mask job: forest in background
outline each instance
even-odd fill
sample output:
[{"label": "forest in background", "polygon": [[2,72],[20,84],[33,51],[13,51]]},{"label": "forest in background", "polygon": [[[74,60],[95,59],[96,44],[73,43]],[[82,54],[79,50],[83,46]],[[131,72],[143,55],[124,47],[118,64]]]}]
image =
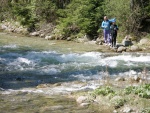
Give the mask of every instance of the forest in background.
[{"label": "forest in background", "polygon": [[102,30],[100,27],[102,20],[103,22],[103,18],[106,14],[109,18],[116,18],[118,26],[119,26],[119,32],[124,35],[129,34],[131,34],[135,36],[139,36],[144,32],[148,33],[150,32],[150,28],[148,25],[150,22],[150,0],[0,0],[0,21],[13,21],[18,22],[22,25],[28,28],[28,31],[31,32],[36,31],[41,29],[42,24],[46,24],[51,23],[51,24],[54,28],[52,32],[50,33],[54,33],[54,34],[64,38],[70,37],[72,38],[83,37],[85,34],[89,36],[93,39],[101,34]]}]

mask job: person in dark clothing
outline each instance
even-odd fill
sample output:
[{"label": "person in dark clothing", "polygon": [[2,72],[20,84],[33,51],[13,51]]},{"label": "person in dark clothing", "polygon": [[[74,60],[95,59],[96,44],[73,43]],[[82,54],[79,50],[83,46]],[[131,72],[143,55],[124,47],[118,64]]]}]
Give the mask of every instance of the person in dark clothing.
[{"label": "person in dark clothing", "polygon": [[112,47],[116,47],[116,44],[117,32],[119,30],[117,25],[116,24],[115,20],[114,23],[113,21],[110,27],[110,33],[112,41],[111,45]]}]

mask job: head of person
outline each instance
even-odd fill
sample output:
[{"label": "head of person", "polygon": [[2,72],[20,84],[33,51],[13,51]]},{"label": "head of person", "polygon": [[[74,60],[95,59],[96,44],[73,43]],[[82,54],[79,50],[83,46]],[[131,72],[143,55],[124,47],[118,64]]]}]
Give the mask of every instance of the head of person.
[{"label": "head of person", "polygon": [[114,25],[117,23],[115,21],[111,23]]},{"label": "head of person", "polygon": [[108,20],[107,16],[104,16],[104,21],[107,21]]}]

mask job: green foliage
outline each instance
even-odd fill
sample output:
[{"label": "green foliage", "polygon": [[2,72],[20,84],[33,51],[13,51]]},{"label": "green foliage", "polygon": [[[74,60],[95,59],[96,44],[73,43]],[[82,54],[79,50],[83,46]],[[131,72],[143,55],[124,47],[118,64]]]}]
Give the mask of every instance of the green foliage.
[{"label": "green foliage", "polygon": [[13,3],[12,6],[12,10],[13,8],[12,12],[16,20],[20,21],[21,25],[26,26],[28,27],[29,31],[31,31],[35,29],[35,25],[38,21],[38,20],[36,16],[33,12],[34,12],[33,8],[30,4],[22,3]]},{"label": "green foliage", "polygon": [[113,104],[116,109],[119,108],[125,104],[126,100],[122,98],[121,98],[114,100]]},{"label": "green foliage", "polygon": [[73,0],[67,7],[64,11],[65,11],[64,14],[66,14],[66,17],[64,17],[60,18],[59,24],[58,27],[61,31],[64,36],[70,36],[72,34],[77,35],[79,33],[87,34],[91,36],[94,36],[96,34],[99,27],[99,25],[103,18],[103,13],[102,6],[103,0],[88,0],[84,1],[78,0]]},{"label": "green foliage", "polygon": [[137,95],[143,98],[145,98],[150,99],[150,84],[144,84],[146,85],[137,86],[139,87],[131,86],[130,86],[124,89],[124,93],[127,94],[131,94],[132,93]]},{"label": "green foliage", "polygon": [[45,0],[47,1],[37,1],[35,4],[35,12],[37,17],[41,20],[46,20],[46,22],[53,22],[51,23],[55,22],[56,18],[57,20],[57,13],[56,15],[57,9],[58,9],[56,5],[51,1]]},{"label": "green foliage", "polygon": [[107,87],[109,86],[105,87],[101,87],[95,90],[94,93],[97,95],[103,95],[104,96],[112,94],[113,94],[114,96],[115,92],[112,87]]},{"label": "green foliage", "polygon": [[143,109],[142,108],[141,113],[150,113],[150,107],[148,108]]},{"label": "green foliage", "polygon": [[105,15],[107,15],[109,19],[110,18],[116,18],[117,22],[118,25],[120,30],[123,31],[125,31],[129,29],[130,22],[129,24],[128,20],[131,13],[130,8],[130,1],[128,0],[105,0],[105,4],[103,8],[104,10]]},{"label": "green foliage", "polygon": [[117,23],[119,27],[119,31],[122,33],[130,33],[137,34],[137,32],[142,26],[141,22],[146,18],[150,17],[150,3],[149,5],[150,0],[146,0],[142,1],[135,0],[135,3],[133,8],[129,7],[131,6],[131,1],[129,0],[1,0],[0,3],[1,3],[0,10],[0,19],[1,21],[5,19],[13,19],[20,22],[23,25],[28,27],[30,31],[36,29],[36,26],[38,22],[45,23],[43,22],[51,23],[57,27],[55,28],[59,30],[59,35],[60,35],[65,38],[70,37],[76,37],[83,36],[86,34],[92,37],[92,39],[96,36],[100,34],[102,34],[102,30],[100,27],[101,23],[103,20],[103,16],[106,15],[110,18],[114,18],[114,16],[117,20]]}]

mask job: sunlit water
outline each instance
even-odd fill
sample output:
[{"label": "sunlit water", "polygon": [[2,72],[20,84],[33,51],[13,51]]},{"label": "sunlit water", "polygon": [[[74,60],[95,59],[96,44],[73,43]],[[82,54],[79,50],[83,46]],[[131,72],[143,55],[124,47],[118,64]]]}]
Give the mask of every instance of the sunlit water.
[{"label": "sunlit water", "polygon": [[[150,53],[121,53],[123,54],[111,53],[89,52],[74,52],[72,46],[65,48],[61,48],[60,43],[57,47],[57,43],[53,44],[53,43],[49,44],[49,49],[36,49],[29,45],[21,45],[13,43],[8,40],[9,43],[4,43],[0,45],[0,87],[7,91],[3,93],[12,92],[16,90],[29,91],[30,93],[31,89],[25,90],[23,88],[35,88],[37,85],[42,84],[50,83],[51,84],[61,82],[66,83],[72,81],[81,81],[86,82],[92,80],[97,80],[102,78],[107,70],[110,76],[110,77],[119,76],[124,76],[128,75],[132,72],[133,73],[140,73],[143,69],[145,67],[150,70]],[[42,91],[44,90],[37,90],[33,93],[43,93],[47,94],[48,90]],[[68,90],[73,90],[73,85],[69,87],[66,84],[66,91],[68,87]],[[58,88],[53,89],[50,93],[54,90],[64,90],[65,87]],[[66,52],[66,48],[70,52]],[[81,49],[79,46],[78,51]],[[34,42],[34,46],[35,44],[37,42]],[[62,47],[66,46],[64,44]],[[78,86],[74,88],[79,88]]]}]

